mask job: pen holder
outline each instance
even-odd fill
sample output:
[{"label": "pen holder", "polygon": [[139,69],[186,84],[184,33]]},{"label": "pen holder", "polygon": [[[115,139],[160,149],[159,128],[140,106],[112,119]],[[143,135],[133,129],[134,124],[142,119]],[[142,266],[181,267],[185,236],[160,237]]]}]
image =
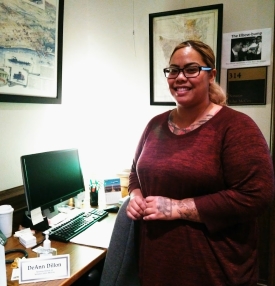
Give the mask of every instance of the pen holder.
[{"label": "pen holder", "polygon": [[90,205],[93,206],[98,206],[98,192],[97,188],[94,187],[90,187]]}]

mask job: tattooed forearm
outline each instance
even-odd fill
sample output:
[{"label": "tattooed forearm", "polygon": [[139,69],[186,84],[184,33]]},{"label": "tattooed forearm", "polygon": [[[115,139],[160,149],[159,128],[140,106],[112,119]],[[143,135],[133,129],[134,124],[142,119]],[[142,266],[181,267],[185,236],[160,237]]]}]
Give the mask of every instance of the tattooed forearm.
[{"label": "tattooed forearm", "polygon": [[159,197],[157,201],[157,207],[158,211],[162,213],[165,217],[171,217],[172,215],[172,200],[169,198]]},{"label": "tattooed forearm", "polygon": [[182,200],[179,200],[176,207],[177,208],[177,212],[180,216],[182,220],[183,219],[191,221],[201,222],[200,217],[193,199],[186,199]]}]

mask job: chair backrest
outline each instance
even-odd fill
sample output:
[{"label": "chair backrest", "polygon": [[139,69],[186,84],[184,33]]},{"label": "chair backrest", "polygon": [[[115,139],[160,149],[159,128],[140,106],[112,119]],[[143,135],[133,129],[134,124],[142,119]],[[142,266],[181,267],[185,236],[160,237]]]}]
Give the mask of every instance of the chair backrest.
[{"label": "chair backrest", "polygon": [[135,236],[135,230],[136,226],[134,221],[129,218],[126,213],[126,208],[129,202],[129,198],[125,200],[125,201],[118,212],[106,257],[101,277],[100,286],[123,286],[127,285],[132,286],[138,286],[140,285],[138,277],[138,263],[137,246]]}]

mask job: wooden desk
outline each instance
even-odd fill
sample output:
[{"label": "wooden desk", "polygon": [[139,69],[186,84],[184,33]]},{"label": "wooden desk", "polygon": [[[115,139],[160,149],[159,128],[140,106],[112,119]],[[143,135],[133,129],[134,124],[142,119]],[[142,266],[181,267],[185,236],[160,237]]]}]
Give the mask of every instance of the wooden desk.
[{"label": "wooden desk", "polygon": [[[57,249],[57,255],[66,254],[70,254],[70,266],[71,276],[66,279],[61,279],[50,281],[31,283],[23,284],[19,284],[19,281],[11,281],[11,275],[12,273],[11,264],[6,264],[8,286],[28,285],[43,286],[49,286],[70,285],[77,280],[100,261],[105,258],[107,249],[103,249],[71,243],[65,243],[52,240],[52,247]],[[26,249],[21,243],[20,245],[19,239],[14,237],[10,237],[7,242],[5,246],[5,250],[15,249],[16,248],[25,249],[28,253],[28,258],[34,258],[38,255],[30,249]],[[24,254],[18,253],[13,253],[6,255],[6,260],[15,259],[16,257],[20,257]],[[108,220],[112,226],[116,218],[116,214],[110,214],[103,220]],[[36,234],[37,242],[41,241],[44,237],[42,233]]]}]

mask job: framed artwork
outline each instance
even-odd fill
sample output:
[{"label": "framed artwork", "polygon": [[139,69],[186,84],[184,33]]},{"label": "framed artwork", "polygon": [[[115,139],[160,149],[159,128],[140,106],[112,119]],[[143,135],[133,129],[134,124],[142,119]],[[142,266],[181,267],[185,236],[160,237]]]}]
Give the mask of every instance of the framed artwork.
[{"label": "framed artwork", "polygon": [[209,45],[213,50],[215,54],[217,72],[216,81],[219,82],[220,74],[221,52],[222,26],[223,4],[216,4],[218,5],[213,5],[172,11],[149,14],[149,32],[150,76],[150,105],[175,105],[170,94],[167,83],[163,73],[163,68],[168,67],[170,56],[175,46],[184,41],[191,40],[199,40]]},{"label": "framed artwork", "polygon": [[38,103],[61,104],[62,64],[62,49],[64,0],[0,0],[0,102]]}]

